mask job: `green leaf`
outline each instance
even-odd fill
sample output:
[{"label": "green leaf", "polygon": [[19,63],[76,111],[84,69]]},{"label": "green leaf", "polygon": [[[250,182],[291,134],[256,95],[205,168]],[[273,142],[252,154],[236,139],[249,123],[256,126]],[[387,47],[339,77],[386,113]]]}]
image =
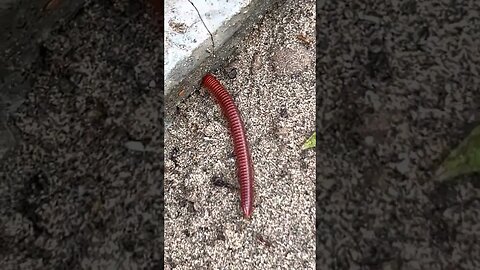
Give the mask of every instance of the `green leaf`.
[{"label": "green leaf", "polygon": [[316,132],[314,132],[307,141],[303,144],[302,148],[303,150],[311,148],[315,148],[316,144]]},{"label": "green leaf", "polygon": [[453,150],[440,166],[435,173],[435,177],[438,181],[442,181],[455,178],[461,175],[469,174],[471,173],[480,172],[480,126],[477,126],[463,141],[457,148]]}]

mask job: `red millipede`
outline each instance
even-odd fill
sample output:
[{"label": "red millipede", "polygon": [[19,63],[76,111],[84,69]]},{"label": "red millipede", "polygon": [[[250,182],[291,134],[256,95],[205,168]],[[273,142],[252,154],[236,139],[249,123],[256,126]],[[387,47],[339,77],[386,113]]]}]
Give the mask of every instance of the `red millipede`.
[{"label": "red millipede", "polygon": [[231,135],[233,139],[234,152],[236,157],[237,173],[240,190],[241,207],[245,218],[250,218],[253,211],[254,189],[254,176],[253,165],[245,130],[244,125],[237,108],[231,96],[216,78],[211,73],[204,76],[201,84],[208,89],[211,95],[215,98],[228,122]]}]

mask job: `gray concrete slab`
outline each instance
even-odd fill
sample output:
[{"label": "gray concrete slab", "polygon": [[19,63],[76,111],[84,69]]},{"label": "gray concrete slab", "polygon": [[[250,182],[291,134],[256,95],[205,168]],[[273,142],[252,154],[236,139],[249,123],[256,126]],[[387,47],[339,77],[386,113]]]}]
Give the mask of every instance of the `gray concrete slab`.
[{"label": "gray concrete slab", "polygon": [[217,105],[204,89],[198,89],[175,110],[169,111],[173,120],[165,135],[165,239],[166,269],[315,269],[315,151],[302,151],[301,146],[315,129],[315,1],[289,1],[283,6],[269,12],[238,45],[237,51],[215,74],[233,96],[244,120],[252,151],[256,181],[255,210],[251,221],[244,220],[239,207],[239,197],[232,146],[225,121]]}]

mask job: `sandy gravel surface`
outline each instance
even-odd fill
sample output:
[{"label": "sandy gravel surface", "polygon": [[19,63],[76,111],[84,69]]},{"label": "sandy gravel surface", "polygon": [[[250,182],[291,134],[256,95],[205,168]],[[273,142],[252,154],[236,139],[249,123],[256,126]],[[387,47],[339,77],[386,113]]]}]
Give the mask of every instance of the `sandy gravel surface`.
[{"label": "sandy gravel surface", "polygon": [[215,72],[216,76],[232,94],[244,119],[253,157],[256,181],[255,211],[251,221],[243,220],[239,205],[239,197],[232,146],[225,121],[217,105],[204,89],[200,89],[177,107],[171,126],[166,130],[165,145],[165,237],[166,269],[314,269],[315,233],[315,151],[301,151],[301,146],[315,129],[315,68],[315,34],[315,1],[292,1],[266,15],[239,47],[226,66]]}]

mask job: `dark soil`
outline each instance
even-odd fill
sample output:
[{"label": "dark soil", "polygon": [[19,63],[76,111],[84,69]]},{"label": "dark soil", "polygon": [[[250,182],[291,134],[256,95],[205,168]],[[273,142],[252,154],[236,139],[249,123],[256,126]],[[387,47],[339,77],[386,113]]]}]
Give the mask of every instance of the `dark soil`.
[{"label": "dark soil", "polygon": [[[40,44],[40,55],[31,69],[26,71],[32,84],[32,91],[9,122],[18,129],[21,139],[14,151],[7,156],[0,168],[0,269],[108,269],[158,269],[162,268],[163,230],[163,158],[161,151],[163,144],[162,98],[163,42],[161,32],[163,28],[152,14],[152,9],[141,1],[89,1],[74,19],[53,32],[50,37]],[[158,152],[141,152],[129,150],[125,144],[129,141],[139,141]]]},{"label": "dark soil", "polygon": [[478,176],[470,176],[447,183],[440,183],[431,177],[436,168],[449,151],[459,143],[479,120],[480,52],[478,42],[480,35],[479,3],[475,1],[405,1],[401,2],[379,1],[328,2],[320,1],[317,7],[317,145],[317,268],[323,269],[480,269],[480,189]]}]

